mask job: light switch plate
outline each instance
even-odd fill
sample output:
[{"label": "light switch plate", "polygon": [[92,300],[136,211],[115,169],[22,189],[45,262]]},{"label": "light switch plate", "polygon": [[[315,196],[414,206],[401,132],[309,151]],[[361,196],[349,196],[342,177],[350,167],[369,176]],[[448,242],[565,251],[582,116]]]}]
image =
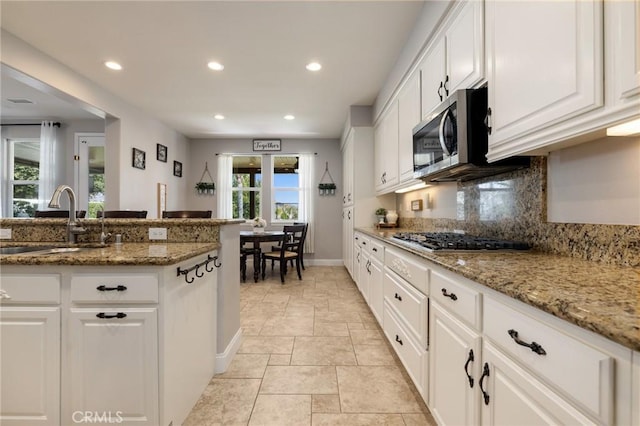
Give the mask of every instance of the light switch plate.
[{"label": "light switch plate", "polygon": [[0,239],[11,239],[12,237],[12,232],[11,228],[0,228]]},{"label": "light switch plate", "polygon": [[149,228],[149,240],[166,240],[167,238],[167,228]]}]

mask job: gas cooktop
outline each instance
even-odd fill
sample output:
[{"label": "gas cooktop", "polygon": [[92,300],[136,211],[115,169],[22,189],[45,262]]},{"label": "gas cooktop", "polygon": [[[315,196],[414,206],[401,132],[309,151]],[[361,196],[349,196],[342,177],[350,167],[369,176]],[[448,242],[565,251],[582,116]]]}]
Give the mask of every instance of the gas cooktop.
[{"label": "gas cooktop", "polygon": [[421,248],[430,251],[450,251],[463,250],[467,251],[488,250],[527,250],[531,248],[528,243],[480,237],[465,234],[450,232],[402,232],[396,233],[393,237],[413,247]]}]

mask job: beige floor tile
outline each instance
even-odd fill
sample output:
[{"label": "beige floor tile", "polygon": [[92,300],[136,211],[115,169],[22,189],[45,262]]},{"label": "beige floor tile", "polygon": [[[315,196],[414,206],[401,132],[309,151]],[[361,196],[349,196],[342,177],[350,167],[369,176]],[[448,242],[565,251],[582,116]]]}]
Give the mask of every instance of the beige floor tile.
[{"label": "beige floor tile", "polygon": [[270,356],[269,354],[236,354],[229,366],[226,372],[215,376],[217,378],[256,378],[261,379],[267,366]]},{"label": "beige floor tile", "polygon": [[254,426],[262,425],[269,426],[283,426],[290,425],[294,426],[307,425],[311,423],[311,395],[268,395],[260,394],[257,399],[250,420],[249,425]]},{"label": "beige floor tile", "polygon": [[435,420],[430,413],[427,414],[402,414],[402,416],[406,426],[438,426]]},{"label": "beige floor tile", "polygon": [[312,426],[370,426],[374,425],[393,426],[404,426],[403,417],[399,414],[337,414],[315,413],[312,416]]},{"label": "beige floor tile", "polygon": [[291,365],[357,365],[354,351],[349,337],[337,337],[296,337],[292,354]]},{"label": "beige floor tile", "polygon": [[349,322],[348,324],[348,328],[350,331],[355,330],[364,330],[364,325],[360,322]]},{"label": "beige floor tile", "polygon": [[354,345],[378,345],[385,344],[383,339],[383,335],[380,331],[376,330],[368,330],[351,330],[350,332],[352,341]]},{"label": "beige floor tile", "polygon": [[341,406],[344,413],[422,413],[421,408],[397,366],[339,366],[335,368],[337,372]]},{"label": "beige floor tile", "polygon": [[338,389],[335,367],[331,366],[267,366],[260,390],[260,393],[267,394],[338,394]]},{"label": "beige floor tile", "polygon": [[389,365],[396,365],[396,361],[386,345],[354,345],[354,349],[358,365],[368,365],[372,366]]},{"label": "beige floor tile", "polygon": [[272,354],[291,354],[293,348],[294,338],[292,337],[264,336],[246,336],[244,339],[237,353]]},{"label": "beige floor tile", "polygon": [[360,315],[356,312],[346,312],[324,311],[320,311],[316,310],[315,321],[318,322],[361,322]]},{"label": "beige floor tile", "polygon": [[291,355],[289,354],[283,355],[285,354],[271,354],[268,363],[268,365],[273,365],[286,366],[290,365]]},{"label": "beige floor tile", "polygon": [[260,386],[260,379],[213,379],[207,387],[183,424],[183,426],[236,425],[247,424],[250,418],[254,402]]},{"label": "beige floor tile", "polygon": [[340,413],[340,403],[338,395],[312,395],[312,413]]},{"label": "beige floor tile", "polygon": [[267,320],[260,331],[260,335],[265,336],[313,336],[313,325],[314,323],[313,318],[301,317],[287,317],[285,318],[274,318]]},{"label": "beige floor tile", "polygon": [[337,322],[333,323],[325,322],[316,322],[314,325],[314,336],[343,336],[347,337],[350,336],[348,326],[347,328],[347,323],[343,323]]}]

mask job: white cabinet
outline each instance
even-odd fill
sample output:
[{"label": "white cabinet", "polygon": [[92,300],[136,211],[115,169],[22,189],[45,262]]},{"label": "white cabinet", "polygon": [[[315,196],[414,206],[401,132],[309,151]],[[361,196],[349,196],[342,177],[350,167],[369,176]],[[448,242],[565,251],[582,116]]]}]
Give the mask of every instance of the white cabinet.
[{"label": "white cabinet", "polygon": [[413,179],[413,129],[421,120],[420,87],[420,76],[419,72],[415,72],[407,81],[403,87],[398,97],[398,152],[399,178],[400,184]]},{"label": "white cabinet", "polygon": [[433,109],[443,100],[456,90],[472,87],[484,77],[483,61],[484,57],[484,31],[483,2],[477,1],[466,1],[459,4],[456,10],[452,11],[448,18],[448,22],[444,24],[445,32],[437,37],[434,42],[427,51],[420,65],[422,87],[421,91],[422,119],[426,118]]},{"label": "white cabinet", "polygon": [[376,193],[381,194],[387,189],[399,183],[398,168],[398,101],[395,99],[376,125],[374,136],[375,165],[374,178]]},{"label": "white cabinet", "polygon": [[372,239],[370,243],[369,251],[370,255],[370,261],[368,269],[369,275],[368,280],[369,278],[369,307],[380,324],[383,325],[383,271],[384,251],[385,249],[383,245]]},{"label": "white cabinet", "polygon": [[353,239],[354,235],[353,216],[353,207],[348,207],[343,209],[342,218],[342,237],[343,263],[352,277],[354,277],[353,268],[354,267],[353,260]]},{"label": "white cabinet", "polygon": [[61,328],[60,295],[60,276],[56,274],[32,275],[12,274],[2,276],[0,295],[0,334],[1,338],[0,353],[1,364],[0,375],[0,424],[10,426],[25,425],[60,425],[60,344]]},{"label": "white cabinet", "polygon": [[361,234],[359,240],[360,250],[360,257],[358,278],[357,285],[363,297],[368,304],[369,301],[369,293],[370,271],[371,256],[369,251],[370,239]]},{"label": "white cabinet", "polygon": [[603,105],[603,86],[602,63],[603,47],[602,2],[576,0],[556,2],[520,2],[489,0],[485,2],[486,26],[487,76],[490,114],[489,159],[495,160],[531,150],[537,142],[522,140],[523,136],[597,108]]},{"label": "white cabinet", "polygon": [[607,0],[605,4],[605,42],[606,66],[606,85],[607,103],[618,106],[635,106],[637,114],[640,91],[640,0],[617,1]]},{"label": "white cabinet", "polygon": [[353,281],[357,284],[361,278],[360,279],[361,248],[359,242],[361,234],[355,232],[352,247],[353,258],[352,271],[350,271]]},{"label": "white cabinet", "polygon": [[431,412],[439,425],[470,425],[479,424],[479,390],[480,367],[482,358],[481,351],[481,338],[479,332],[472,329],[456,319],[437,303],[431,303],[430,316],[430,338],[429,405]]},{"label": "white cabinet", "polygon": [[353,205],[354,197],[353,198],[354,186],[354,180],[355,178],[353,173],[354,163],[354,147],[355,143],[354,140],[355,132],[351,131],[348,135],[344,143],[343,150],[343,206],[349,206]]}]

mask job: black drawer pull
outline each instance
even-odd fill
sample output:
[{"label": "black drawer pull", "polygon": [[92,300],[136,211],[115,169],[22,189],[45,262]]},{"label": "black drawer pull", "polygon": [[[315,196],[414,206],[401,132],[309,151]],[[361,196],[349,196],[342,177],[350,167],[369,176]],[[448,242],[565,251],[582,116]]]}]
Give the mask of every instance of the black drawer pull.
[{"label": "black drawer pull", "polygon": [[469,364],[474,361],[474,354],[472,348],[469,352],[467,360],[465,364],[464,365],[464,369],[468,379],[470,388],[473,388],[474,384],[474,378],[469,374],[468,369]]},{"label": "black drawer pull", "polygon": [[489,405],[490,397],[490,395],[484,390],[483,385],[484,378],[490,376],[490,372],[489,368],[488,363],[484,363],[483,373],[480,379],[479,385],[483,395],[485,405]]},{"label": "black drawer pull", "polygon": [[395,293],[394,298],[400,301],[402,301],[402,297],[397,294],[399,293]]},{"label": "black drawer pull", "polygon": [[452,300],[455,301],[457,300],[457,296],[453,293],[448,293],[446,288],[443,288],[441,289],[443,296],[448,297]]},{"label": "black drawer pull", "polygon": [[127,290],[127,287],[123,285],[119,285],[116,287],[106,287],[105,285],[101,285],[97,287],[97,290],[100,291],[104,292],[105,291],[123,291]]},{"label": "black drawer pull", "polygon": [[396,335],[395,341],[399,343],[401,345],[403,345],[403,343],[401,339],[400,339],[398,335]]},{"label": "black drawer pull", "polygon": [[523,346],[528,347],[534,352],[540,355],[546,355],[546,351],[542,348],[543,347],[535,342],[531,342],[530,344],[523,341],[518,338],[518,333],[515,329],[511,329],[507,331],[509,332],[508,333],[513,340],[519,345]]},{"label": "black drawer pull", "polygon": [[118,313],[111,315],[104,313],[99,313],[95,316],[102,319],[106,319],[117,318],[119,319],[126,318],[127,315],[125,313],[119,312]]}]

